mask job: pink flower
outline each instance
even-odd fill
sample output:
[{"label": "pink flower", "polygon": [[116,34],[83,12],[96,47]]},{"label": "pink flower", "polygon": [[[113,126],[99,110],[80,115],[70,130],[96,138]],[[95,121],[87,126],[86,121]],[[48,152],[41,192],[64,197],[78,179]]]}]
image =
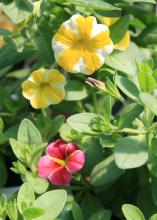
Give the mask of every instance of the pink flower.
[{"label": "pink flower", "polygon": [[83,151],[79,150],[78,149],[76,144],[74,143],[67,143],[64,141],[60,139],[58,139],[58,140],[48,145],[47,149],[46,150],[46,155],[41,157],[38,163],[38,170],[39,176],[50,180],[51,183],[55,185],[65,185],[70,183],[72,178],[72,174],[76,173],[78,171],[83,167],[85,160],[85,155]]}]

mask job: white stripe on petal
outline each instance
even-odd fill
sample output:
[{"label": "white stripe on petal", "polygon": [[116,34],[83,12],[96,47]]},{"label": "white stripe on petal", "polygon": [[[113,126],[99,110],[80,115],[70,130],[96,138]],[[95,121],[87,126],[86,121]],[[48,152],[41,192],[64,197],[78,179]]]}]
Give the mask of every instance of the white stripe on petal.
[{"label": "white stripe on petal", "polygon": [[53,37],[52,42],[52,47],[54,51],[55,57],[57,60],[58,58],[68,47],[67,46],[63,44],[58,41],[56,41]]},{"label": "white stripe on petal", "polygon": [[108,45],[103,48],[95,50],[95,52],[105,58],[108,54],[112,53],[113,49],[113,43],[109,45]]},{"label": "white stripe on petal", "polygon": [[87,71],[87,67],[85,63],[83,58],[80,58],[82,59],[78,59],[80,60],[75,64],[74,69],[73,69],[75,73],[77,73],[81,72],[87,75],[91,74],[89,73],[91,72]]},{"label": "white stripe on petal", "polygon": [[104,31],[109,30],[107,26],[103,24],[96,24],[93,26],[92,35],[91,37],[95,37],[96,36],[100,33]]},{"label": "white stripe on petal", "polygon": [[78,34],[77,20],[76,22],[77,18],[81,17],[81,15],[77,14],[76,14],[74,15],[68,20],[63,23],[62,26],[68,30],[72,31],[73,33]]}]

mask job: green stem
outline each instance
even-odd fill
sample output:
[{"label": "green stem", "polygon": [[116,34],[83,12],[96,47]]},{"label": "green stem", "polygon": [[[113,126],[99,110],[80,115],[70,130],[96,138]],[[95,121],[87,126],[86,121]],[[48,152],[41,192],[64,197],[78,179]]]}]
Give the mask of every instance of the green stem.
[{"label": "green stem", "polygon": [[96,93],[93,92],[92,96],[93,102],[93,104],[95,112],[96,114],[98,111],[97,104],[97,100]]},{"label": "green stem", "polygon": [[47,111],[45,110],[47,109],[41,109],[41,111],[44,117],[47,117],[48,115]]},{"label": "green stem", "polygon": [[78,106],[80,110],[80,112],[86,112],[81,101],[78,101]]},{"label": "green stem", "polygon": [[147,132],[143,130],[140,130],[128,128],[124,128],[124,129],[117,131],[121,133],[126,133],[139,134],[146,134]]}]

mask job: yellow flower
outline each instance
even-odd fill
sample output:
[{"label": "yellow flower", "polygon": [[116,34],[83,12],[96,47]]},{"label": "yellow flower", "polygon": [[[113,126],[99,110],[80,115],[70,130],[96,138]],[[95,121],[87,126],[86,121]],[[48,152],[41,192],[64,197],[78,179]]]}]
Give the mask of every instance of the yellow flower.
[{"label": "yellow flower", "polygon": [[[119,50],[124,51],[128,49],[130,45],[130,35],[129,31],[127,31],[124,36],[121,40],[121,41],[116,44],[114,44],[114,49],[115,49]],[[107,25],[109,27],[110,27],[116,22],[119,20],[119,17],[112,18],[108,17],[103,17],[102,19],[103,23]]]},{"label": "yellow flower", "polygon": [[32,73],[28,79],[22,83],[22,87],[23,91],[22,92],[24,97],[29,100],[33,108],[37,109],[41,108],[42,109],[47,107],[51,104],[57,104],[63,100],[65,95],[64,87],[66,83],[66,80],[64,76],[57,69],[47,70],[43,68],[42,68],[32,72]]},{"label": "yellow flower", "polygon": [[52,41],[52,45],[54,52],[55,58],[57,63],[67,71],[72,73],[76,73],[81,72],[85,74],[90,75],[98,69],[104,64],[106,55],[112,52],[113,48],[113,44],[109,36],[109,30],[107,26],[103,24],[97,24],[96,18],[92,16],[86,17],[86,18],[80,15],[76,14],[62,24],[58,31],[54,36]]},{"label": "yellow flower", "polygon": [[[12,31],[13,27],[13,25],[10,21],[7,16],[4,15],[1,9],[0,10],[0,29],[3,28],[1,29],[6,29],[10,31]],[[4,42],[3,37],[0,37],[0,49],[4,44]]]}]

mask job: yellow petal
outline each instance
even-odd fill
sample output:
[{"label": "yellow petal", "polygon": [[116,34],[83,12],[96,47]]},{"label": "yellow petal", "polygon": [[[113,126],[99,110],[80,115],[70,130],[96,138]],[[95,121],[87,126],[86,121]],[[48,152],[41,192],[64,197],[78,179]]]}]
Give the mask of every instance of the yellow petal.
[{"label": "yellow petal", "polygon": [[57,104],[59,103],[64,99],[65,93],[63,88],[51,87],[50,86],[46,88],[45,92],[45,96],[47,101],[47,105],[52,104]]},{"label": "yellow petal", "polygon": [[78,47],[80,46],[74,46],[76,47],[72,47],[64,51],[61,55],[60,57],[59,55],[58,61],[57,59],[59,65],[65,69],[65,70],[69,72],[73,72],[74,71],[74,67],[77,63],[81,57],[82,55],[82,48]]},{"label": "yellow petal", "polygon": [[91,74],[101,67],[102,64],[101,64],[100,60],[97,55],[94,51],[90,51],[86,50],[85,53],[85,54],[84,58],[87,70],[89,72],[89,76]]},{"label": "yellow petal", "polygon": [[103,23],[107,25],[109,27],[113,25],[115,23],[121,18],[118,17],[103,17],[102,19]]},{"label": "yellow petal", "polygon": [[105,30],[107,31],[100,32],[99,34],[92,38],[92,42],[93,46],[97,49],[105,47],[104,46],[112,44],[112,42],[109,36],[109,30]]},{"label": "yellow petal", "polygon": [[54,69],[52,71],[51,69],[48,73],[48,82],[53,85],[57,85],[64,86],[66,84],[66,80],[63,74],[61,74],[58,70]]},{"label": "yellow petal", "polygon": [[81,36],[86,37],[90,37],[92,33],[93,27],[93,23],[95,18],[92,16],[90,16],[86,18],[82,17],[84,16],[80,16],[77,18],[78,34]]},{"label": "yellow petal", "polygon": [[76,38],[76,36],[72,31],[67,29],[62,25],[59,29],[58,31],[54,36],[54,40],[57,41],[58,41],[63,44],[67,46],[72,46],[72,45]]},{"label": "yellow petal", "polygon": [[31,98],[30,102],[33,108],[38,109],[43,109],[47,107],[48,106],[47,101],[45,94],[45,91],[43,89],[39,89],[35,92],[37,93],[32,97],[34,98]]},{"label": "yellow petal", "polygon": [[119,50],[124,51],[128,49],[130,45],[130,34],[128,30],[120,42],[114,45],[114,49],[115,49]]},{"label": "yellow petal", "polygon": [[22,87],[23,91],[22,92],[24,97],[28,99],[29,99],[35,94],[37,89],[38,89],[37,84],[35,84],[35,83],[28,80],[27,80],[22,83]]},{"label": "yellow petal", "polygon": [[39,84],[46,82],[47,82],[47,77],[45,73],[46,69],[42,68],[39,69],[35,71],[31,74],[31,80]]}]

